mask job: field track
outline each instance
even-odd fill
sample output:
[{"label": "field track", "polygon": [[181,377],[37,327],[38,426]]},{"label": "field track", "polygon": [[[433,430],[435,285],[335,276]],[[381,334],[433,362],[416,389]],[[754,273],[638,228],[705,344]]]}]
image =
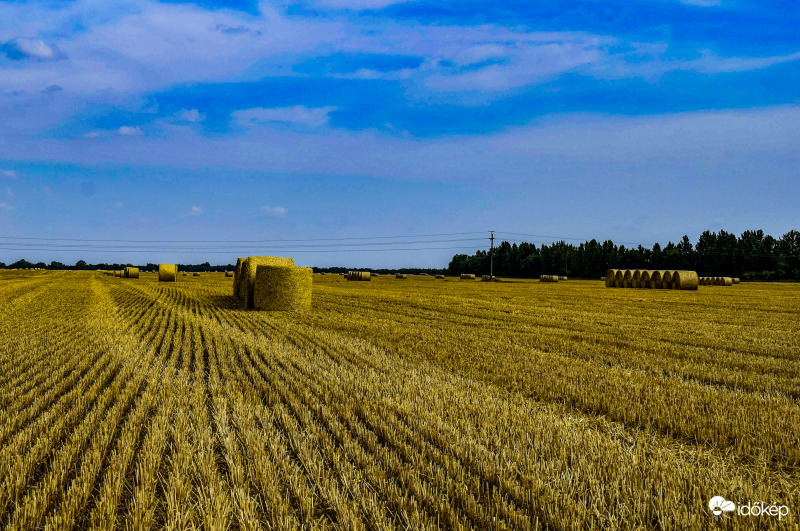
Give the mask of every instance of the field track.
[{"label": "field track", "polygon": [[[697,291],[605,289],[600,281],[486,283],[454,279],[376,277],[371,282],[346,282],[338,275],[315,276],[313,311],[302,314],[238,310],[230,296],[232,279],[220,274],[180,277],[178,283],[158,283],[155,273],[127,280],[91,272],[0,272],[0,529],[391,529],[683,529],[800,527],[800,284],[745,284],[729,287],[702,287]],[[730,500],[776,502],[791,509],[788,519],[711,516],[707,501],[716,494]]]}]

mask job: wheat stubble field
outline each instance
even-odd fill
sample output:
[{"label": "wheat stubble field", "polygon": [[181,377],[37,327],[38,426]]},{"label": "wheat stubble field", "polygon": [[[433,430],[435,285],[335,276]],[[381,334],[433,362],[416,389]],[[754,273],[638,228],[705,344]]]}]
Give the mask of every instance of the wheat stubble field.
[{"label": "wheat stubble field", "polygon": [[[800,286],[788,284],[743,284],[733,287],[702,287],[696,292],[606,289],[600,281],[482,283],[452,279],[378,277],[370,282],[346,282],[338,275],[315,276],[313,310],[308,313],[274,313],[239,310],[230,298],[232,279],[216,273],[159,284],[154,274],[123,280],[95,272],[0,272],[0,529],[124,529],[670,529],[798,527],[800,503]],[[707,508],[710,496],[787,505],[793,513],[785,519],[712,516]]]}]

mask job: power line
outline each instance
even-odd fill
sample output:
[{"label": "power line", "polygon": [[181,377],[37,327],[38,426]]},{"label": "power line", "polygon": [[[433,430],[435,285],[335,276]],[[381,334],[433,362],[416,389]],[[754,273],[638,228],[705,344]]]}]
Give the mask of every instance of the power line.
[{"label": "power line", "polygon": [[290,249],[319,248],[376,247],[402,244],[406,245],[440,243],[469,242],[481,242],[486,238],[461,238],[459,239],[417,240],[416,241],[353,243],[321,244],[305,245],[278,245],[262,246],[228,245],[207,246],[203,245],[174,245],[170,246],[150,245],[109,245],[73,244],[10,242],[0,242],[0,244],[11,245],[18,249],[47,250],[56,248],[65,249],[124,249],[128,250],[141,249],[145,250],[150,249],[158,251],[181,250],[212,250],[253,248]]},{"label": "power line", "polygon": [[446,236],[454,236],[484,234],[486,231],[474,231],[470,232],[464,232],[406,235],[330,238],[290,239],[233,240],[142,240],[120,239],[96,239],[62,238],[23,237],[9,236],[0,236],[0,239],[15,240],[22,241],[26,240],[43,241],[66,241],[96,243],[105,242],[128,243],[257,243],[294,242],[337,241],[362,240],[389,239],[422,238]]},{"label": "power line", "polygon": [[[123,250],[93,249],[53,248],[39,249],[6,247],[0,246],[0,250],[33,251],[50,251],[73,252],[102,253],[161,253],[165,252],[171,254],[196,254],[202,251],[190,251],[182,250],[174,251],[167,249],[155,251],[149,249],[137,250],[121,249]],[[322,253],[351,252],[355,253],[364,252],[408,251],[447,250],[458,250],[473,249],[474,247],[461,246],[463,247],[427,247],[405,248],[359,249],[327,249],[319,250],[315,249],[301,250],[292,250],[296,253]],[[217,251],[210,250],[201,252],[204,254],[237,254],[231,251]],[[259,250],[277,249],[275,248],[268,248]],[[244,250],[242,247],[238,250]],[[256,249],[248,249],[252,251]]]}]

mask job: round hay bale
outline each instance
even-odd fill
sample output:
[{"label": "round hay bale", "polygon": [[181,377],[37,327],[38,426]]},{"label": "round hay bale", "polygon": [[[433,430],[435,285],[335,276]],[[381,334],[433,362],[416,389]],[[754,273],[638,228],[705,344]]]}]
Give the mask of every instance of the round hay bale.
[{"label": "round hay bale", "polygon": [[444,275],[438,274],[440,275],[435,275],[435,279],[445,279],[445,275]]},{"label": "round hay bale", "polygon": [[646,289],[650,289],[651,287],[650,281],[652,275],[654,271],[652,270],[642,270],[640,275],[639,282],[640,287]]},{"label": "round hay bale", "polygon": [[558,276],[558,280],[560,281],[564,281],[568,280],[567,276]]},{"label": "round hay bale", "polygon": [[177,278],[178,269],[176,265],[172,264],[160,264],[158,271],[158,278],[159,282],[175,282]]},{"label": "round hay bale", "polygon": [[225,275],[224,275],[226,278],[233,277],[233,272],[229,271],[225,271]]},{"label": "round hay bale", "polygon": [[612,288],[616,287],[616,273],[620,270],[614,269],[608,269],[605,278],[603,279],[605,282],[605,287]]},{"label": "round hay bale", "polygon": [[663,271],[659,270],[654,270],[650,276],[650,289],[662,289],[662,277]]},{"label": "round hay bale", "polygon": [[268,265],[290,267],[294,267],[294,262],[292,258],[277,257],[269,256],[249,256],[242,263],[239,278],[238,291],[238,295],[237,299],[244,308],[253,308],[254,300],[254,290],[256,270],[259,265]]},{"label": "round hay bale", "polygon": [[632,287],[632,283],[633,271],[631,270],[625,270],[623,274],[623,283],[622,287],[625,288],[630,288]]},{"label": "round hay bale", "polygon": [[631,282],[631,287],[634,288],[638,288],[640,287],[640,283],[642,270],[638,270],[638,269],[633,271]]},{"label": "round hay bale", "polygon": [[187,274],[188,273],[184,272],[183,271],[182,276],[187,276]]},{"label": "round hay bale", "polygon": [[396,280],[397,279],[407,279],[407,275],[405,274],[399,274],[399,273],[395,275]]},{"label": "round hay bale", "polygon": [[258,265],[256,269],[256,276],[254,284],[254,308],[258,310],[277,311],[310,311],[312,298],[313,270],[309,268],[305,268],[289,266]]},{"label": "round hay bale", "polygon": [[661,272],[662,283],[661,288],[664,289],[671,289],[672,275],[672,271],[667,270]]},{"label": "round hay bale", "polygon": [[615,279],[615,287],[618,288],[623,288],[624,286],[624,276],[625,270],[616,270]]},{"label": "round hay bale", "polygon": [[695,271],[687,271],[680,270],[672,272],[672,288],[679,290],[697,290],[699,285],[699,277]]},{"label": "round hay bale", "polygon": [[460,279],[463,280],[473,280],[476,278],[475,274],[469,274],[463,273],[460,275]]},{"label": "round hay bale", "polygon": [[723,281],[722,277],[714,277],[714,285],[717,286],[723,286],[724,284],[724,279]]},{"label": "round hay bale", "polygon": [[199,275],[201,274],[197,272],[193,272],[192,276],[197,277],[201,276]]},{"label": "round hay bale", "polygon": [[494,276],[486,275],[482,275],[481,280],[482,281],[488,282],[496,280]]},{"label": "round hay bale", "polygon": [[733,279],[730,277],[723,277],[721,286],[722,285],[725,286],[732,286],[733,284]]},{"label": "round hay bale", "polygon": [[740,279],[738,278],[732,278],[732,283],[735,284],[740,284]]},{"label": "round hay bale", "polygon": [[124,272],[124,277],[127,278],[139,278],[139,269],[135,267],[125,267]]}]

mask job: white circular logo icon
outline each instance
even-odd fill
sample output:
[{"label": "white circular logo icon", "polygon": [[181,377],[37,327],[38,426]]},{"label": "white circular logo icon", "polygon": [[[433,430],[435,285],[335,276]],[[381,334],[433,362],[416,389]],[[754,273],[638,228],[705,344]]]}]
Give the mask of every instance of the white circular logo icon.
[{"label": "white circular logo icon", "polygon": [[731,512],[735,510],[735,505],[732,501],[728,501],[720,496],[716,496],[710,499],[709,508],[713,514],[718,516],[725,512]]}]

